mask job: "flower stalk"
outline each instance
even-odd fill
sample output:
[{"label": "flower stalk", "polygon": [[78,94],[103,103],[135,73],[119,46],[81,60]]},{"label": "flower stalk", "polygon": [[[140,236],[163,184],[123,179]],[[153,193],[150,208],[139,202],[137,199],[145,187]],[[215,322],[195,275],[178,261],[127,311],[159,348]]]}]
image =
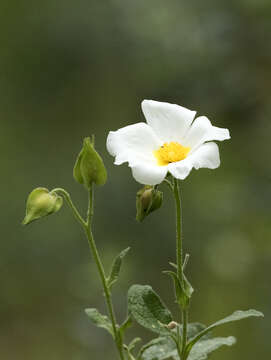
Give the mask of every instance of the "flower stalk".
[{"label": "flower stalk", "polygon": [[69,194],[65,189],[59,188],[52,190],[52,193],[57,193],[63,196],[72,211],[73,215],[82,227],[85,233],[88,240],[89,246],[100,276],[105,297],[108,313],[112,326],[114,340],[121,360],[125,360],[123,349],[123,339],[118,327],[114,310],[113,305],[111,293],[107,280],[105,272],[93,235],[92,230],[92,220],[94,212],[94,196],[93,185],[91,185],[88,190],[88,205],[87,216],[86,220],[83,219],[76,207],[73,203]]},{"label": "flower stalk", "polygon": [[[179,183],[178,179],[174,178],[173,183],[172,191],[174,196],[175,201],[176,215],[176,250],[177,272],[177,276],[180,282],[182,290],[185,288],[184,279],[184,268],[186,264],[183,263],[183,253],[182,228],[182,221],[181,204],[181,200]],[[187,341],[187,334],[188,314],[188,310],[187,306],[183,308],[179,303],[180,307],[182,316],[182,323],[183,329],[182,333],[181,356],[182,360],[184,360],[185,353]]]}]

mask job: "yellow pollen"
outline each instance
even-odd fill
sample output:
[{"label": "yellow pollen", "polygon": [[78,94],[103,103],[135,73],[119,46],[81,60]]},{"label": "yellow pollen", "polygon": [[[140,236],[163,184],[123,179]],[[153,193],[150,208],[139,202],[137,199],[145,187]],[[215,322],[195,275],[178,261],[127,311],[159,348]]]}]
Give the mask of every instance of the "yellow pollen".
[{"label": "yellow pollen", "polygon": [[190,147],[185,147],[179,143],[177,142],[171,142],[169,143],[165,143],[157,150],[153,151],[153,153],[157,160],[158,165],[160,166],[164,166],[170,164],[168,163],[177,162],[185,159],[190,150]]}]

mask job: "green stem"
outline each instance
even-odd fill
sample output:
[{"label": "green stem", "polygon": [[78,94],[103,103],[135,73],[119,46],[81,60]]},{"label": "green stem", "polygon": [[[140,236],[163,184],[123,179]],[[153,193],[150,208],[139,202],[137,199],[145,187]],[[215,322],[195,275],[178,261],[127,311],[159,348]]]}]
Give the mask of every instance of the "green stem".
[{"label": "green stem", "polygon": [[75,217],[80,224],[84,227],[86,226],[86,223],[80,214],[75,206],[72,201],[69,193],[65,190],[61,188],[56,188],[52,190],[51,193],[58,193],[62,195],[64,197],[72,211]]},{"label": "green stem", "polygon": [[184,360],[185,360],[185,356],[187,340],[187,333],[188,315],[188,311],[187,309],[182,311],[182,323],[183,327],[182,340],[182,354],[181,359]]},{"label": "green stem", "polygon": [[106,301],[107,306],[109,315],[112,325],[114,335],[114,339],[118,350],[119,351],[120,359],[124,360],[123,346],[122,339],[119,332],[113,307],[111,292],[108,286],[105,273],[98,251],[91,229],[91,222],[94,211],[93,208],[93,201],[94,195],[92,187],[89,190],[89,200],[87,216],[87,220],[85,230],[88,240],[91,251],[98,269],[99,274],[101,279]]},{"label": "green stem", "polygon": [[182,246],[181,225],[181,204],[180,193],[179,184],[177,179],[174,179],[174,192],[176,211],[176,252],[177,268],[177,272],[178,278],[179,278],[182,285],[183,285],[183,251]]},{"label": "green stem", "polygon": [[[179,184],[178,180],[174,178],[174,186],[173,191],[175,200],[176,212],[176,252],[177,270],[177,274],[182,287],[184,287],[183,262],[183,248],[181,228],[182,224],[181,211],[181,200]],[[182,323],[183,327],[182,336],[182,354],[181,359],[184,360],[185,353],[187,341],[187,335],[188,313],[188,309],[181,309],[182,315]]]},{"label": "green stem", "polygon": [[177,351],[180,359],[183,359],[181,358],[182,354],[182,351],[180,339],[180,329],[178,324],[177,331],[177,342],[176,340]]},{"label": "green stem", "polygon": [[93,203],[94,193],[92,187],[89,190],[89,197],[88,206],[87,217],[86,221],[82,218],[77,209],[73,203],[70,196],[68,192],[61,188],[57,188],[51,191],[56,192],[60,194],[64,197],[72,211],[75,217],[82,226],[86,234],[91,251],[99,273],[101,280],[105,296],[108,312],[112,325],[113,332],[115,341],[121,360],[125,360],[123,349],[123,342],[122,337],[119,332],[114,311],[113,306],[110,289],[107,284],[107,281],[103,265],[101,261],[95,241],[92,232],[91,227],[91,223],[94,211],[93,208]]}]

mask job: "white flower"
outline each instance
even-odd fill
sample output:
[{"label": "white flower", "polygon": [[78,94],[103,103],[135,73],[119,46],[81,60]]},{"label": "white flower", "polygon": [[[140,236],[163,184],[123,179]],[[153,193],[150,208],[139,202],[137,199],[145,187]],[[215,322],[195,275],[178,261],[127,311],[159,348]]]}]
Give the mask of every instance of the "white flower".
[{"label": "white flower", "polygon": [[216,143],[209,141],[214,140],[222,141],[230,138],[228,129],[219,128],[212,125],[208,118],[204,116],[198,117],[193,122],[196,112],[187,109],[179,105],[149,100],[142,101],[142,109],[148,124],[142,122],[124,127],[116,131],[109,133],[107,140],[107,148],[110,154],[115,157],[115,164],[119,165],[125,162],[131,167],[134,178],[141,184],[155,185],[161,183],[169,172],[177,179],[185,179],[192,169],[207,168],[214,169],[220,166],[219,150]]}]

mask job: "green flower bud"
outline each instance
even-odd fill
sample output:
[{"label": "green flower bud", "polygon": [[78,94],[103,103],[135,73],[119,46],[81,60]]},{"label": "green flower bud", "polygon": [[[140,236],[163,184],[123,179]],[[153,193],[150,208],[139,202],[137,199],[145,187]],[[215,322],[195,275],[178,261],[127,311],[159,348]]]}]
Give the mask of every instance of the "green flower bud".
[{"label": "green flower bud", "polygon": [[152,212],[160,208],[162,204],[163,198],[163,193],[152,186],[147,185],[137,192],[136,199],[136,211],[137,209],[136,217],[137,221],[142,222],[145,218],[147,216]]},{"label": "green flower bud", "polygon": [[38,219],[56,212],[60,209],[63,203],[63,198],[54,193],[50,193],[48,189],[39,187],[35,189],[29,194],[26,205],[26,215],[22,223],[24,225],[26,225],[33,221]]},{"label": "green flower bud", "polygon": [[77,158],[73,171],[73,175],[76,181],[84,185],[89,189],[94,182],[97,185],[104,185],[107,179],[107,173],[102,159],[99,155],[94,148],[94,144],[91,141],[89,137],[84,139],[83,147]]}]

